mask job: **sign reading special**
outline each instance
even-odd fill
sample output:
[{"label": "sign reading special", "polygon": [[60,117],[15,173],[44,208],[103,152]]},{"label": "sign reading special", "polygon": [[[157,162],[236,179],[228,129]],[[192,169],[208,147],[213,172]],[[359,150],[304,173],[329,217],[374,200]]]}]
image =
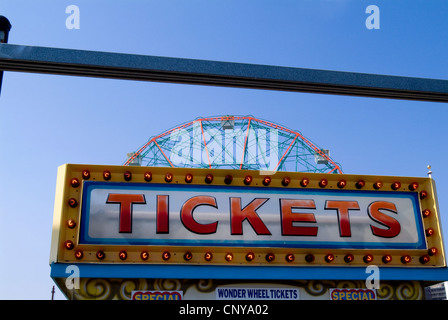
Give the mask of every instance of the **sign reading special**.
[{"label": "sign reading special", "polygon": [[343,288],[333,288],[335,289],[330,289],[330,300],[377,300],[377,294],[375,289],[363,289]]},{"label": "sign reading special", "polygon": [[433,180],[429,178],[411,178],[287,172],[277,172],[267,175],[257,171],[81,165],[64,165],[59,168],[53,232],[52,261],[102,263],[130,262],[135,263],[213,264],[308,265],[366,265],[370,263],[392,266],[446,266]]}]

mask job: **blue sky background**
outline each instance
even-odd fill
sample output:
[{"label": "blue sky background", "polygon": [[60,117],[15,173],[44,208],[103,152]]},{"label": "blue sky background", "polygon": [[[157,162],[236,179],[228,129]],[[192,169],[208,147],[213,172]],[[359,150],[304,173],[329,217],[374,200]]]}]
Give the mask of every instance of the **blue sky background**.
[{"label": "blue sky background", "polygon": [[[299,131],[322,148],[330,149],[332,158],[343,166],[344,173],[407,176],[426,176],[426,165],[430,164],[436,181],[444,230],[448,230],[448,164],[447,132],[448,108],[447,104],[297,93],[112,80],[8,72],[4,74],[0,105],[0,299],[50,299],[53,282],[50,276],[49,257],[57,167],[65,163],[80,163],[121,165],[126,159],[126,153],[136,150],[151,137],[177,125],[201,116],[224,115],[252,115]],[[320,69],[432,78],[448,80],[448,2],[435,0],[415,1],[314,0],[276,1],[252,0],[191,1],[57,0],[1,0],[0,13],[13,23],[8,43],[15,44],[92,50]],[[365,25],[367,5],[376,4],[380,10],[380,30],[368,30]],[[80,29],[67,29],[65,8],[72,3],[80,8]],[[63,294],[57,291],[55,299],[63,299]]]}]

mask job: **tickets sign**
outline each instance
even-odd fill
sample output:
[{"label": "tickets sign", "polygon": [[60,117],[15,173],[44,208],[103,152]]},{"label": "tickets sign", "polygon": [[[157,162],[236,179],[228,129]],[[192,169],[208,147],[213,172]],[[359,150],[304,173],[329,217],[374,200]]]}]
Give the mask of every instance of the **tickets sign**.
[{"label": "tickets sign", "polygon": [[360,289],[342,288],[338,288],[336,289],[330,289],[330,300],[377,300],[377,296],[376,291],[375,289]]},{"label": "tickets sign", "polygon": [[255,171],[108,166],[64,165],[59,169],[55,213],[52,257],[53,261],[160,263],[301,265],[365,265],[371,263],[393,266],[445,266],[445,261],[433,181],[428,178],[408,178],[278,172],[268,175]]}]

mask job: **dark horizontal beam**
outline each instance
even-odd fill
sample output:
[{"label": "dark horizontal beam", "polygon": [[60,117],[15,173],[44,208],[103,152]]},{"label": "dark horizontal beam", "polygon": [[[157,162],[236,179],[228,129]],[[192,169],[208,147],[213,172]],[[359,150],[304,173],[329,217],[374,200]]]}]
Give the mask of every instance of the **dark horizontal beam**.
[{"label": "dark horizontal beam", "polygon": [[439,102],[448,102],[448,80],[430,79],[347,72],[321,70],[275,66],[176,58],[79,50],[15,45],[9,44],[0,44],[0,70],[9,71],[106,78],[217,86],[327,94]]}]

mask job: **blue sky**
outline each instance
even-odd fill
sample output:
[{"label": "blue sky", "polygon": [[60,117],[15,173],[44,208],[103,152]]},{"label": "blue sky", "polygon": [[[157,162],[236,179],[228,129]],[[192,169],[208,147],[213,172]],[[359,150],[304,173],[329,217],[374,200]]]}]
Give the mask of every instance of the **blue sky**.
[{"label": "blue sky", "polygon": [[[345,173],[406,176],[426,176],[426,165],[430,164],[436,181],[444,230],[448,230],[448,202],[445,196],[448,192],[447,137],[448,105],[437,103],[211,87],[7,72],[4,76],[0,101],[0,253],[0,299],[50,299],[52,282],[48,265],[57,167],[65,163],[122,164],[126,159],[126,153],[136,150],[151,137],[177,125],[201,116],[222,115],[252,115],[299,131],[318,145],[331,151],[332,159],[341,164]],[[13,44],[91,50],[296,67],[442,79],[448,80],[448,2],[434,0],[418,1],[310,0],[280,1],[247,0],[205,1],[161,1],[3,0],[0,4],[0,15],[7,16],[13,25],[8,42]],[[380,29],[368,30],[365,25],[367,5],[376,4],[380,10]],[[67,29],[65,8],[73,4],[80,8],[80,29]],[[55,299],[64,299],[59,290]]]}]

